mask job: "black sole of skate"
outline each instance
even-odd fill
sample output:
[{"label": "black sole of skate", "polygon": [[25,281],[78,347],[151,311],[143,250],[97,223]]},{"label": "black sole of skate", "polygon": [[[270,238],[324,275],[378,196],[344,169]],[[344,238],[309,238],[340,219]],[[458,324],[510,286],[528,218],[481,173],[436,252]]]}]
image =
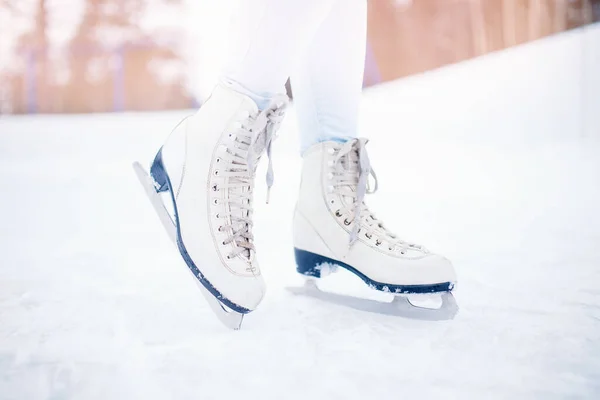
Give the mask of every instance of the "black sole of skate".
[{"label": "black sole of skate", "polygon": [[338,266],[347,270],[361,279],[370,287],[376,290],[393,294],[421,294],[451,292],[454,287],[454,282],[445,282],[433,284],[421,285],[397,285],[378,282],[371,279],[346,263],[317,254],[296,248],[294,249],[297,268],[297,272],[308,277],[321,278],[321,267],[324,263]]},{"label": "black sole of skate", "polygon": [[[350,266],[333,259],[295,248],[295,253],[298,272],[308,279],[303,287],[287,287],[289,291],[297,295],[303,295],[334,304],[360,311],[417,320],[436,321],[451,320],[458,314],[459,308],[451,291],[455,285],[450,282],[432,285],[406,285],[402,286],[385,284],[373,281]],[[320,289],[317,284],[317,280],[322,277],[321,273],[323,264],[338,266],[347,270],[363,280],[371,288],[394,296],[392,301],[385,302],[325,291]],[[428,303],[429,297],[439,295],[437,307],[432,308],[420,305],[420,302]]]}]

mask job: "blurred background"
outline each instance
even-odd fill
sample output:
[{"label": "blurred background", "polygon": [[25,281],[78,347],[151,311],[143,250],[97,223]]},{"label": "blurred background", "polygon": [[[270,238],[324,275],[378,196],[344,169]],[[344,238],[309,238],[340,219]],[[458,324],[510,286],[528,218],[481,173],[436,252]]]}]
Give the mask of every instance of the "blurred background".
[{"label": "blurred background", "polygon": [[[193,108],[200,104],[216,80],[227,41],[227,23],[233,0],[0,0],[0,114],[38,113],[80,113]],[[365,87],[419,73],[585,25],[600,20],[600,0],[370,0]]]}]

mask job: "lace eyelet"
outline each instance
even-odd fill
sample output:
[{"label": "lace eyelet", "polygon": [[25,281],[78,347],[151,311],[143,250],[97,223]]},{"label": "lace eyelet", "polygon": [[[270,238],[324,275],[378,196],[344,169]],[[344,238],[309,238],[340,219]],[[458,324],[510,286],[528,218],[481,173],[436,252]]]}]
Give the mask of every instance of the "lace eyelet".
[{"label": "lace eyelet", "polygon": [[407,253],[405,251],[401,251],[400,254],[404,255]]},{"label": "lace eyelet", "polygon": [[226,245],[225,240],[224,242],[223,240],[222,245]]},{"label": "lace eyelet", "polygon": [[329,202],[332,204],[334,204],[334,200],[333,199]]},{"label": "lace eyelet", "polygon": [[219,172],[219,170],[215,170],[214,173],[215,176],[218,176]]},{"label": "lace eyelet", "polygon": [[232,258],[230,257],[232,256],[228,255],[225,257],[229,260]]},{"label": "lace eyelet", "polygon": [[215,198],[213,201],[214,206],[215,205],[218,205],[218,199]]},{"label": "lace eyelet", "polygon": [[372,235],[368,233],[365,233],[365,237],[368,237],[366,238],[371,239],[372,237]]},{"label": "lace eyelet", "polygon": [[344,223],[347,227],[348,226],[352,223],[346,219],[345,218]]},{"label": "lace eyelet", "polygon": [[375,245],[377,246],[379,246],[383,243],[379,240],[376,240]]},{"label": "lace eyelet", "polygon": [[220,158],[216,158],[215,162],[216,161],[218,163],[222,160]]},{"label": "lace eyelet", "polygon": [[339,211],[338,209],[335,213],[336,217],[341,217],[342,215]]},{"label": "lace eyelet", "polygon": [[213,185],[212,188],[213,191],[217,191],[218,189],[217,185]]},{"label": "lace eyelet", "polygon": [[391,251],[393,250],[392,247],[389,247],[388,250]]},{"label": "lace eyelet", "polygon": [[222,226],[219,226],[218,228],[218,232],[222,232]]}]

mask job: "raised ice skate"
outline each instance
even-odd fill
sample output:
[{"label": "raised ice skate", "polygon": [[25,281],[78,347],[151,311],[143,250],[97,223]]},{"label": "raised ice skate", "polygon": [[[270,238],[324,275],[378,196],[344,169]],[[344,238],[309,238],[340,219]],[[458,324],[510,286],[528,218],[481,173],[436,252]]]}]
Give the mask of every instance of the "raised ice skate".
[{"label": "raised ice skate", "polygon": [[[212,309],[227,326],[238,330],[244,314],[256,309],[265,294],[265,284],[257,261],[252,232],[253,194],[255,171],[261,156],[265,151],[270,155],[271,144],[282,118],[287,98],[283,96],[275,98],[267,109],[260,112],[252,99],[220,84],[197,113],[181,122],[171,134],[156,156],[148,177],[138,163],[134,167],[170,237],[175,241],[188,268],[199,284]],[[270,188],[273,180],[270,158],[267,179]]]}]

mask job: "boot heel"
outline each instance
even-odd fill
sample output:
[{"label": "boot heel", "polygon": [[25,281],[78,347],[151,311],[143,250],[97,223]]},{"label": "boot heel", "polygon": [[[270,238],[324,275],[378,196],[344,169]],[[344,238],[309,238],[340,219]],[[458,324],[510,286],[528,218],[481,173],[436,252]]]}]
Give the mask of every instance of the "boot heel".
[{"label": "boot heel", "polygon": [[316,278],[321,278],[321,271],[320,264],[322,264],[321,257],[313,253],[295,248],[294,250],[297,267],[297,272],[303,275]]},{"label": "boot heel", "polygon": [[324,256],[295,248],[295,258],[297,266],[297,272],[308,277],[317,278],[321,278],[333,273],[337,272],[338,268],[339,262]]},{"label": "boot heel", "polygon": [[163,165],[162,158],[162,147],[158,152],[151,166],[150,170],[150,174],[154,181],[156,190],[158,193],[168,191],[169,189],[168,181],[166,172]]}]

